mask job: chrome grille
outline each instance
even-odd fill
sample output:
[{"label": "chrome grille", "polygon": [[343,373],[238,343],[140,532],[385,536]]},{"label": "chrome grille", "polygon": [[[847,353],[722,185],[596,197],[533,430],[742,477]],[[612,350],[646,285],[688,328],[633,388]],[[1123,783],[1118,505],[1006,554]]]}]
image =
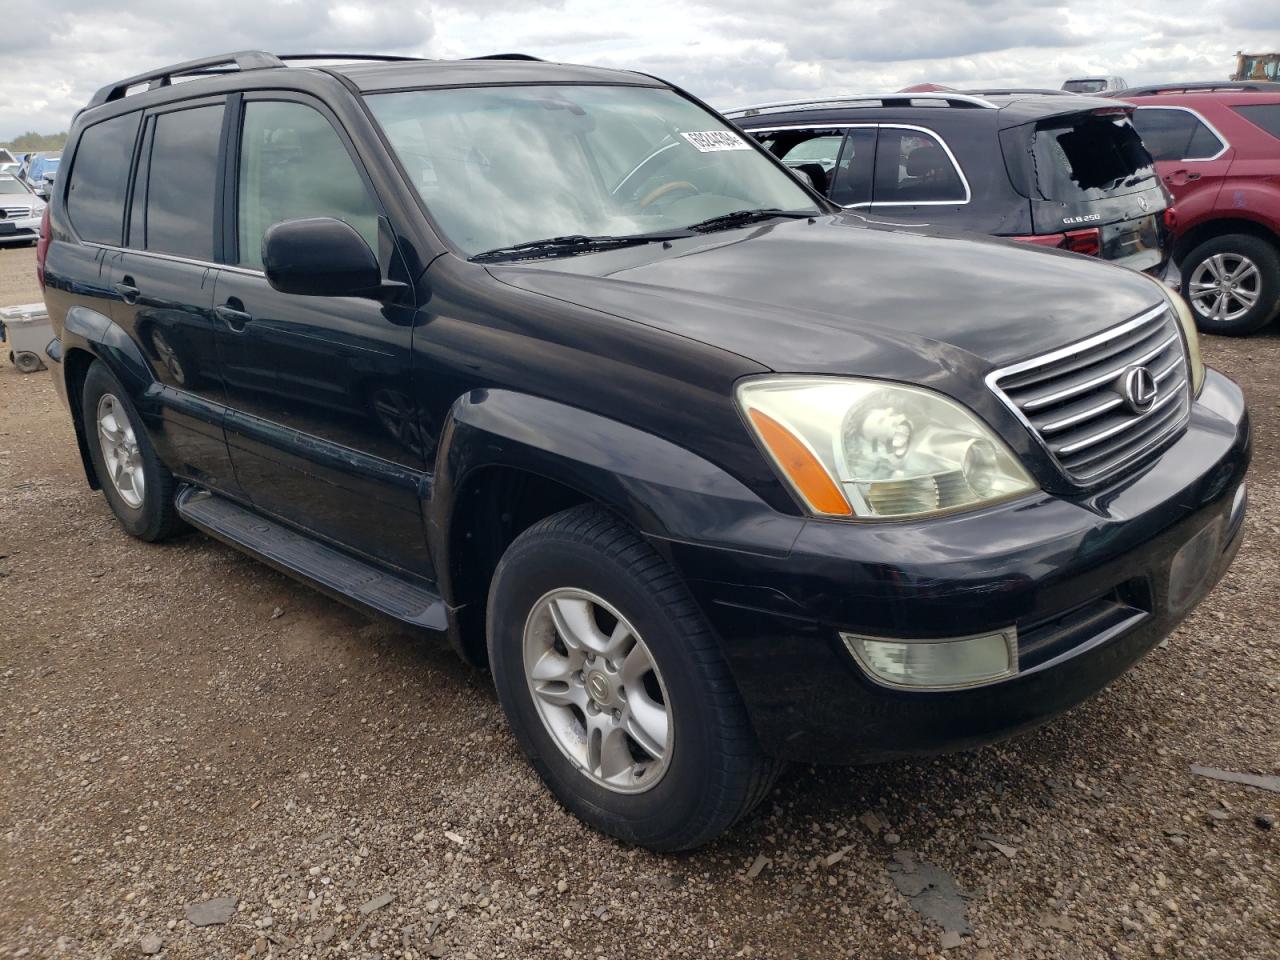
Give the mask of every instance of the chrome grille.
[{"label": "chrome grille", "polygon": [[[1163,306],[1080,343],[998,371],[989,376],[988,383],[1028,425],[1066,476],[1080,484],[1093,483],[1111,476],[1181,429],[1188,418],[1191,400],[1186,351],[1173,311]],[[1145,368],[1156,384],[1155,399],[1147,409],[1131,403],[1124,392],[1126,375],[1134,367]]]},{"label": "chrome grille", "polygon": [[32,208],[29,206],[20,207],[14,206],[0,207],[0,219],[18,219],[29,218],[32,214]]}]

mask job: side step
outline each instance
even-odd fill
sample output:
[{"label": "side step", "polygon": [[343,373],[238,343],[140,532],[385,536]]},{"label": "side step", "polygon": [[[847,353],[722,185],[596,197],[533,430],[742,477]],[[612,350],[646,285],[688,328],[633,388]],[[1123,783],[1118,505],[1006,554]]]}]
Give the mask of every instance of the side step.
[{"label": "side step", "polygon": [[409,581],[308,537],[224,498],[188,485],[182,488],[175,499],[179,515],[194,527],[257,558],[282,572],[298,577],[339,600],[364,605],[412,626],[442,632],[447,630],[446,609],[441,597],[429,588]]}]

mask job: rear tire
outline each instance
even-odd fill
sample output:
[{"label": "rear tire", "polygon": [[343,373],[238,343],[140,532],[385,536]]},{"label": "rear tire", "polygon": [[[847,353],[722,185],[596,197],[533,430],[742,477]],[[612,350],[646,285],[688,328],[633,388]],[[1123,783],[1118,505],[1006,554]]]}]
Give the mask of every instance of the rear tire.
[{"label": "rear tire", "polygon": [[1247,335],[1261,329],[1280,313],[1280,250],[1271,242],[1246,234],[1233,234],[1213,238],[1194,248],[1181,262],[1182,290],[1200,330],[1206,333],[1239,336]]},{"label": "rear tire", "polygon": [[762,755],[717,642],[681,580],[653,548],[628,526],[596,505],[569,509],[535,524],[512,543],[497,566],[488,601],[488,649],[497,692],[514,735],[540,776],[564,806],[590,826],[621,840],[662,852],[693,848],[710,841],[749,813],[766,796],[784,765]]},{"label": "rear tire", "polygon": [[156,542],[167,539],[186,528],[174,505],[175,478],[158,458],[142,421],[122,384],[102,361],[94,361],[87,372],[82,393],[82,422],[91,459],[103,493],[111,509],[127,532],[143,541]]}]

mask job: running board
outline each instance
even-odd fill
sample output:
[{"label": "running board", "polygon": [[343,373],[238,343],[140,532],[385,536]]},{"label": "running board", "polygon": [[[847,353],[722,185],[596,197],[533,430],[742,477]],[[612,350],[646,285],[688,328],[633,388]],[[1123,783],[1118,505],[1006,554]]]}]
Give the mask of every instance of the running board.
[{"label": "running board", "polygon": [[176,498],[176,510],[188,523],[205,533],[251,555],[282,572],[297,577],[339,600],[366,606],[411,626],[442,632],[447,630],[446,608],[439,595],[427,587],[412,582],[306,536],[224,498],[189,485],[182,488]]}]

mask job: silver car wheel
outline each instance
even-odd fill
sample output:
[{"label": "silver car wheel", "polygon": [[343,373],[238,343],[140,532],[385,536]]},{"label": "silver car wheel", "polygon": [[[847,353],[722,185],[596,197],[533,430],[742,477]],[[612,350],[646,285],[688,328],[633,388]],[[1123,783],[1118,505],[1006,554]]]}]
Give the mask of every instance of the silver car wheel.
[{"label": "silver car wheel", "polygon": [[1191,303],[1200,316],[1211,321],[1228,322],[1237,320],[1249,311],[1258,301],[1261,295],[1262,277],[1257,265],[1245,256],[1229,253],[1218,253],[1207,258],[1194,268],[1188,286]]},{"label": "silver car wheel", "polygon": [[561,588],[548,592],[535,604],[524,626],[523,659],[528,687],[544,727],[563,754],[594,783],[619,793],[640,793],[655,787],[669,766],[674,734],[666,688],[653,658],[641,636],[621,614],[600,597],[581,589]]},{"label": "silver car wheel", "polygon": [[120,401],[113,394],[105,393],[100,397],[97,407],[97,429],[100,446],[109,479],[122,500],[130,507],[136,509],[142,505],[145,494],[145,480],[142,460],[134,430]]}]

